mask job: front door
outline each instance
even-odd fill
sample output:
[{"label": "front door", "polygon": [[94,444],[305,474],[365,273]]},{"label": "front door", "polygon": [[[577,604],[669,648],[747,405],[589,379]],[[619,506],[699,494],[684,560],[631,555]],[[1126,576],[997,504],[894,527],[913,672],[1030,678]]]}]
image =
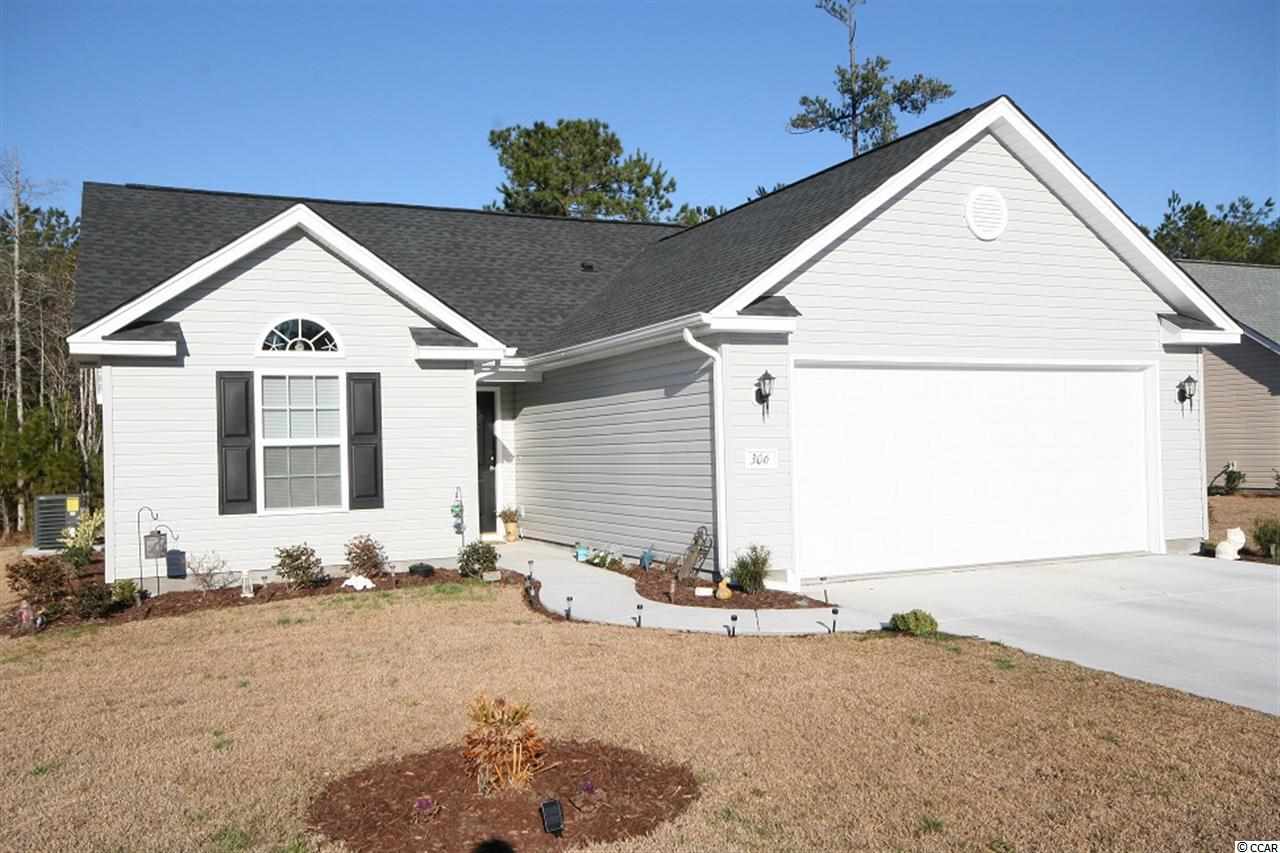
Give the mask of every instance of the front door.
[{"label": "front door", "polygon": [[497,444],[495,432],[496,408],[496,394],[491,392],[478,392],[476,409],[477,417],[478,475],[478,497],[479,525],[481,534],[496,532],[496,478]]}]

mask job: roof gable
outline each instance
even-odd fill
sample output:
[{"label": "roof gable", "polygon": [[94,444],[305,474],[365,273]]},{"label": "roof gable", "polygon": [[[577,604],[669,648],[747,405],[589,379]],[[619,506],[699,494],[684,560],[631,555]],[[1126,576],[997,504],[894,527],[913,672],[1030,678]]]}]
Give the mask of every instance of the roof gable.
[{"label": "roof gable", "polygon": [[961,126],[982,107],[961,112],[854,159],[839,164],[687,230],[666,237],[634,259],[608,288],[585,305],[567,321],[561,340],[567,344],[635,328],[665,318],[714,309],[844,213]]},{"label": "roof gable", "polygon": [[331,238],[341,235],[461,319],[460,325],[473,324],[481,335],[527,352],[550,346],[561,323],[579,304],[606,284],[632,256],[676,227],[543,217],[396,205],[368,204],[145,187],[85,183],[82,219],[84,224],[73,324],[80,331],[143,297],[198,262],[225,249],[300,204],[331,227]]}]

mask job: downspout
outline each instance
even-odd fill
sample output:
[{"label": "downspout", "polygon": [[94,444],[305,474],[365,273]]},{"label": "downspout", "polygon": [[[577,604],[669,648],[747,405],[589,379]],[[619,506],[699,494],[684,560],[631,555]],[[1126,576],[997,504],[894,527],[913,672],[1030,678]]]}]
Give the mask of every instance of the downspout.
[{"label": "downspout", "polygon": [[727,519],[725,467],[723,367],[721,353],[696,340],[688,327],[681,330],[684,341],[692,348],[710,358],[713,364],[713,453],[715,461],[713,469],[715,500],[715,512],[717,569],[727,577],[729,571],[727,541]]}]

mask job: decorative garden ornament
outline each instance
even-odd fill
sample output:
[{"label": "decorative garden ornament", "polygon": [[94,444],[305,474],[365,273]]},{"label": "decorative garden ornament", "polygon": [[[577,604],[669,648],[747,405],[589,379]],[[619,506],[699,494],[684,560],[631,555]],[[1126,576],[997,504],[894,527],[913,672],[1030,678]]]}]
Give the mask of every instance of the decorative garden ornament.
[{"label": "decorative garden ornament", "polygon": [[1246,542],[1245,534],[1241,528],[1230,528],[1227,532],[1226,538],[1215,547],[1215,558],[1229,560],[1240,560],[1239,552]]},{"label": "decorative garden ornament", "polygon": [[374,589],[376,585],[367,577],[360,575],[352,575],[342,582],[341,587],[359,591]]},{"label": "decorative garden ornament", "polygon": [[731,589],[729,587],[727,579],[722,579],[716,588],[715,597],[720,600],[727,600],[731,598],[733,594]]},{"label": "decorative garden ornament", "polygon": [[20,633],[27,633],[35,630],[35,613],[31,605],[27,600],[22,600],[17,611],[17,625]]}]

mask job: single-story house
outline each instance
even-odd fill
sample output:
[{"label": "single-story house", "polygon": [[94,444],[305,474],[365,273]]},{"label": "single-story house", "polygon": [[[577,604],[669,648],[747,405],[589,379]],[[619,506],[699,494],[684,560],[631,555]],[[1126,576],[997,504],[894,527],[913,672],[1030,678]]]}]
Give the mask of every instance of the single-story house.
[{"label": "single-story house", "polygon": [[1230,464],[1246,475],[1242,488],[1247,490],[1280,489],[1280,266],[1273,266],[1187,260],[1178,264],[1240,324],[1243,333],[1239,344],[1206,347],[1204,358],[1205,391],[1203,397],[1205,418],[1207,475],[1211,479]]},{"label": "single-story house", "polygon": [[[269,567],[275,546],[307,541],[333,564],[352,535],[372,533],[395,561],[453,554],[460,542],[498,531],[497,511],[516,506],[527,538],[677,553],[700,525],[713,531],[719,566],[753,543],[771,549],[774,583],[791,587],[852,575],[986,563],[1196,547],[1206,531],[1203,407],[1186,405],[1183,380],[1201,376],[1202,347],[1238,341],[1240,327],[1007,97],[997,97],[693,227],[552,218],[465,210],[88,183],[83,192],[83,240],[71,352],[102,369],[108,578],[139,574],[138,511],[148,505],[173,527],[189,554],[216,549],[235,571]],[[454,530],[454,502],[462,503],[463,534]]]}]

